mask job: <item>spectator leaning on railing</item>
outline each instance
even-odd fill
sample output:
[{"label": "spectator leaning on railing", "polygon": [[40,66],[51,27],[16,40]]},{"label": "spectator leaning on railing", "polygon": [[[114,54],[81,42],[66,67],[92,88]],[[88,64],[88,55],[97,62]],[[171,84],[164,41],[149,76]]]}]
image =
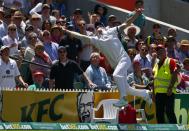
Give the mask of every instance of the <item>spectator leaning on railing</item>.
[{"label": "spectator leaning on railing", "polygon": [[90,88],[96,86],[96,85],[91,82],[91,81],[81,69],[77,63],[73,61],[68,59],[67,56],[67,52],[66,47],[62,46],[59,46],[58,51],[59,60],[54,63],[51,68],[50,75],[49,86],[50,88],[63,89],[71,89],[75,88],[73,86],[74,78],[75,74],[82,75],[85,80]]},{"label": "spectator leaning on railing", "polygon": [[111,88],[111,84],[106,73],[105,69],[102,66],[101,68],[99,64],[100,62],[100,54],[97,52],[93,52],[90,57],[90,61],[91,63],[87,69],[86,70],[86,74],[91,81],[98,86],[95,88],[100,89],[109,89]]}]

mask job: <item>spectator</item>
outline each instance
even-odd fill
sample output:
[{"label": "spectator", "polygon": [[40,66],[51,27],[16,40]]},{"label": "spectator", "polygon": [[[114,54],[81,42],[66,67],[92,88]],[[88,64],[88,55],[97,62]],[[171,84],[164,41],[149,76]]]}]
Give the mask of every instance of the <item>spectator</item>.
[{"label": "spectator", "polygon": [[[145,16],[142,12],[139,17],[132,23],[135,23],[133,24],[137,26],[141,29],[140,36],[142,38],[146,37],[145,36],[145,32],[144,27],[145,29],[146,20]],[[142,8],[144,8],[144,1],[142,0],[136,0],[135,5],[135,11],[131,12],[129,15],[129,17],[133,16],[137,9]]]},{"label": "spectator", "polygon": [[25,28],[25,35],[21,41],[21,45],[18,46],[26,48],[28,45],[29,38],[29,34],[34,31],[34,29],[32,25],[28,24],[27,24]]},{"label": "spectator", "polygon": [[150,60],[148,61],[151,61],[151,65],[153,69],[155,63],[158,62],[157,55],[157,45],[152,43],[151,45],[150,43],[149,52],[146,57]]},{"label": "spectator", "polygon": [[89,23],[94,25],[96,22],[100,22],[100,16],[98,14],[94,13],[90,14],[92,13],[88,13],[89,20],[90,22]]},{"label": "spectator", "polygon": [[180,74],[181,78],[181,81],[179,85],[178,86],[179,89],[184,90],[189,90],[188,88],[189,86],[189,58],[185,58],[183,62],[183,68]]},{"label": "spectator", "polygon": [[136,50],[136,54],[138,54],[139,53],[142,46],[143,45],[145,44],[143,40],[139,39],[137,43],[136,44],[135,48]]},{"label": "spectator", "polygon": [[177,35],[176,29],[172,28],[168,28],[167,32],[167,36],[173,36],[175,39],[176,41]]},{"label": "spectator", "polygon": [[124,31],[124,32],[126,35],[126,37],[124,37],[124,42],[122,42],[124,46],[124,49],[126,49],[126,51],[131,48],[134,49],[135,49],[136,45],[137,41],[138,43],[138,38],[137,40],[136,35],[138,35],[140,32],[140,28],[134,25],[130,25],[132,26],[128,26]]},{"label": "spectator", "polygon": [[[90,56],[93,51],[93,46],[90,45],[90,43],[82,43],[82,48],[79,54],[80,66],[83,71],[85,71],[90,64]],[[84,20],[80,20],[78,23],[78,26],[77,24],[80,33],[88,36],[92,36],[94,34],[86,30],[86,22]]]},{"label": "spectator", "polygon": [[56,22],[56,18],[53,16],[51,16],[50,10],[51,12],[50,7],[48,4],[44,4],[42,7],[41,15],[40,15],[42,22],[46,20],[49,20],[52,24],[53,26]]},{"label": "spectator", "polygon": [[187,40],[182,40],[180,43],[180,47],[178,51],[179,51],[179,60],[181,64],[183,62],[185,58],[189,58],[189,41]]},{"label": "spectator", "polygon": [[10,23],[11,24],[12,21],[11,18],[12,17],[10,13],[5,13],[4,18],[3,20],[5,24],[5,28],[7,29],[7,27]]},{"label": "spectator", "polygon": [[51,15],[56,18],[56,20],[60,19],[61,17],[59,10],[52,10],[52,11]]},{"label": "spectator", "polygon": [[66,27],[66,18],[62,19],[62,18],[56,20],[56,25],[59,26]]},{"label": "spectator", "polygon": [[53,61],[58,60],[58,44],[52,41],[51,40],[51,35],[49,31],[45,30],[44,29],[42,36],[43,43],[45,48],[45,52],[49,55],[51,60]]},{"label": "spectator", "polygon": [[10,24],[8,27],[8,31],[7,35],[2,38],[3,45],[9,46],[10,48],[10,54],[11,56],[18,55],[18,43],[19,45],[18,40],[16,35],[18,34],[16,34],[17,28],[15,24]]},{"label": "spectator", "polygon": [[[50,88],[63,89],[71,89],[75,88],[73,86],[74,78],[75,74],[82,75],[86,81],[88,86],[90,87],[94,87],[95,85],[90,81],[86,75],[81,69],[78,64],[73,61],[68,59],[67,56],[67,52],[65,47],[63,46],[59,46],[58,50],[59,60],[55,62],[51,68],[50,77],[49,86]],[[55,83],[55,87],[54,85]]]},{"label": "spectator", "polygon": [[35,46],[38,41],[37,36],[37,34],[33,32],[31,32],[28,37],[28,41],[29,39],[28,44],[28,45],[25,51],[24,57],[26,58],[24,59],[31,61],[34,55],[35,55],[35,51],[34,50]]},{"label": "spectator", "polygon": [[3,4],[4,6],[5,7],[9,9],[15,7],[13,8],[19,9],[24,8],[24,1],[22,0],[4,0]]},{"label": "spectator", "polygon": [[36,14],[33,14],[30,19],[29,23],[34,27],[34,31],[39,37],[39,39],[42,35],[41,26],[41,19],[40,15]]},{"label": "spectator", "polygon": [[74,12],[73,13],[73,14],[69,23],[73,25],[74,25],[74,30],[78,32],[79,32],[79,30],[77,26],[78,21],[83,20],[83,18],[82,13],[83,13],[81,9],[77,8],[76,8]]},{"label": "spectator", "polygon": [[95,28],[94,24],[87,24],[86,27],[86,31],[88,31],[94,34],[95,32]]},{"label": "spectator", "polygon": [[33,14],[40,13],[42,10],[44,4],[46,4],[50,5],[51,10],[52,8],[52,1],[54,0],[43,0],[43,2],[39,2],[34,8],[30,10],[30,14],[33,15]]},{"label": "spectator", "polygon": [[[35,55],[32,59],[31,62],[36,63],[47,66],[48,67],[50,67],[52,64],[52,62],[49,56],[44,50],[44,45],[41,43],[37,43],[35,46]],[[35,64],[30,64],[30,69],[32,73],[32,74],[37,71],[39,71],[43,72],[45,78],[49,78],[50,70],[50,69],[42,67],[43,66],[33,65]]]},{"label": "spectator", "polygon": [[167,56],[170,58],[177,59],[178,61],[178,53],[176,49],[177,43],[176,39],[172,36],[168,36],[167,39],[166,46],[167,52]]},{"label": "spectator", "polygon": [[21,85],[27,88],[28,86],[28,84],[24,82],[21,76],[16,63],[15,60],[9,58],[9,51],[10,51],[8,46],[2,46],[0,50],[1,51],[0,64],[0,87],[1,89],[6,88],[12,88],[10,89],[16,88],[16,86],[15,77],[21,84]]},{"label": "spectator", "polygon": [[[161,26],[159,24],[155,23],[154,25],[153,23],[153,30],[152,35],[148,36],[145,41],[146,44],[149,45],[153,43],[156,43],[158,45],[157,43],[158,39],[162,38],[161,35],[161,31],[160,33]],[[163,43],[158,43],[161,44]]]},{"label": "spectator", "polygon": [[148,83],[149,85],[149,79],[144,75],[146,74],[142,73],[141,66],[139,61],[133,61],[133,69],[134,69],[132,73],[128,75],[127,80],[130,85],[138,89],[145,89],[143,88],[149,89]]},{"label": "spectator", "polygon": [[21,11],[15,11],[15,12],[12,18],[12,22],[17,26],[17,34],[18,40],[22,40],[23,36],[24,38],[25,33],[25,29],[26,25],[23,20],[23,16],[24,17]]},{"label": "spectator", "polygon": [[56,43],[60,43],[61,40],[63,36],[62,29],[60,26],[54,25],[51,29],[50,34],[51,32],[51,40]]},{"label": "spectator", "polygon": [[147,56],[148,52],[148,47],[146,45],[142,45],[141,50],[140,48],[140,53],[135,56],[134,61],[136,60],[140,62],[141,67],[143,71],[144,72],[145,72],[147,77],[151,77],[152,73],[152,65],[151,67],[152,64],[150,60]]},{"label": "spectator", "polygon": [[99,15],[100,17],[100,22],[102,22],[106,27],[107,23],[107,17],[106,19],[107,15],[106,17],[108,9],[107,8],[102,6],[98,4],[96,5],[95,5],[94,9],[94,13]]},{"label": "spectator", "polygon": [[43,72],[39,71],[37,71],[33,73],[33,78],[34,84],[33,84],[28,87],[28,90],[34,90],[38,89],[42,89],[46,88],[44,86],[43,88],[44,76]]},{"label": "spectator", "polygon": [[[59,46],[63,46],[66,47],[67,53],[67,54],[68,59],[75,60],[73,61],[79,62],[79,54],[82,49],[82,44],[80,40],[75,38],[71,35],[70,34],[66,34],[66,35],[61,41],[59,44]],[[71,25],[69,25],[66,27],[70,30],[74,30],[74,26],[70,24]]]},{"label": "spectator", "polygon": [[85,72],[86,72],[86,74],[91,81],[95,84],[98,86],[95,88],[100,89],[109,89],[111,88],[111,84],[109,80],[105,70],[104,68],[99,66],[100,60],[100,54],[96,52],[93,52],[90,57],[90,61],[91,63],[89,67],[87,68]]},{"label": "spectator", "polygon": [[176,117],[174,111],[174,103],[175,99],[176,87],[178,85],[178,81],[177,78],[178,72],[175,60],[170,58],[166,56],[166,50],[164,46],[162,45],[158,45],[157,52],[157,56],[159,60],[159,62],[155,64],[154,69],[153,67],[154,77],[154,88],[155,98],[156,110],[156,114],[157,122],[162,124],[165,123],[165,117],[164,119],[165,114],[166,114],[170,123],[175,124],[177,123]]},{"label": "spectator", "polygon": [[5,13],[2,7],[0,7],[0,36],[1,38],[5,36],[6,36],[7,32],[7,30],[5,20]]},{"label": "spectator", "polygon": [[46,20],[42,22],[42,31],[46,30],[51,31],[52,23],[48,20]]},{"label": "spectator", "polygon": [[106,27],[107,29],[110,28],[114,27],[114,23],[117,19],[118,18],[114,15],[109,15],[108,20],[107,26]]},{"label": "spectator", "polygon": [[109,78],[109,80],[113,81],[112,78],[112,76],[113,70],[108,61],[104,54],[100,53],[100,61],[99,65],[104,68]]},{"label": "spectator", "polygon": [[167,36],[173,36],[176,42],[176,46],[175,47],[177,51],[179,47],[179,44],[177,36],[177,30],[174,28],[170,28],[172,27],[168,28],[167,32]]},{"label": "spectator", "polygon": [[[28,37],[28,46],[26,48],[24,55],[24,59],[30,61],[31,61],[34,56],[35,56],[35,52],[34,50],[35,46],[38,41],[37,38],[37,34],[33,32],[31,32]],[[21,67],[23,68],[20,68],[20,71],[24,79],[29,85],[33,83],[32,76],[29,66],[29,64],[25,62],[24,62]]]},{"label": "spectator", "polygon": [[[134,49],[129,49],[128,51],[128,55],[130,58],[132,63],[133,63],[133,61],[136,55],[136,50]],[[128,68],[127,73],[128,75],[133,72],[133,64],[131,64],[132,65]]]}]

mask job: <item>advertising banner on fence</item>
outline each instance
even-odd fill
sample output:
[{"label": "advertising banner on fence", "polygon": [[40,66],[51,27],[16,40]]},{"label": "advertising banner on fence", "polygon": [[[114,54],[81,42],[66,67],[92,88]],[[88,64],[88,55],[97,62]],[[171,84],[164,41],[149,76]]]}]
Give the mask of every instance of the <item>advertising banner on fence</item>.
[{"label": "advertising banner on fence", "polygon": [[[92,115],[92,108],[97,106],[100,101],[104,99],[118,99],[119,97],[118,92],[72,92],[60,92],[54,91],[56,92],[48,91],[2,91],[1,94],[2,98],[1,99],[1,118],[3,122],[85,122],[89,123],[91,119]],[[188,124],[189,108],[189,104],[187,101],[189,98],[189,94],[177,94],[175,101],[175,111],[178,123],[183,124]],[[148,123],[152,124],[156,123],[155,107],[154,103],[150,108],[144,100],[138,97],[128,96],[129,103],[137,109],[145,109],[146,116],[148,120]],[[98,117],[102,117],[102,109],[95,114]]]},{"label": "advertising banner on fence", "polygon": [[[90,119],[90,114],[84,113],[81,111],[85,110],[87,104],[88,108],[92,109],[93,103],[93,97],[92,93],[88,92],[89,93],[68,92],[62,93],[64,92],[46,92],[36,91],[38,92],[30,91],[3,91],[3,99],[2,116],[2,120],[6,122],[21,122],[19,121],[26,122],[24,121],[31,122],[79,122],[81,118],[82,119],[85,120]],[[82,115],[82,118],[78,117]]]}]

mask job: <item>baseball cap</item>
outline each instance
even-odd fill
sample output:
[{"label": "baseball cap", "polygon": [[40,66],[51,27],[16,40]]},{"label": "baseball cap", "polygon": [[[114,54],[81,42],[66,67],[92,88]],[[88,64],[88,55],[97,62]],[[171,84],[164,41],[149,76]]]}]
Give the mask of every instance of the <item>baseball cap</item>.
[{"label": "baseball cap", "polygon": [[31,24],[27,24],[25,28],[25,31],[34,30],[34,28]]},{"label": "baseball cap", "polygon": [[80,8],[76,8],[74,12],[72,13],[75,14],[82,14],[82,10]]},{"label": "baseball cap", "polygon": [[58,49],[58,51],[62,49],[66,51],[66,47],[64,46],[59,46]]},{"label": "baseball cap", "polygon": [[165,49],[165,46],[161,44],[160,43],[157,47],[157,51],[161,49]]},{"label": "baseball cap", "polygon": [[112,19],[116,19],[116,16],[114,15],[109,15],[108,20],[108,21]]},{"label": "baseball cap", "polygon": [[3,50],[8,48],[9,50],[9,46],[3,45],[0,49],[0,51],[4,51]]},{"label": "baseball cap", "polygon": [[167,37],[167,41],[175,41],[176,40],[174,36],[170,35],[168,36]]},{"label": "baseball cap", "polygon": [[37,71],[33,73],[33,76],[37,76],[42,75],[40,76],[45,76],[43,72],[41,71]]},{"label": "baseball cap", "polygon": [[68,22],[67,21],[66,26],[68,30],[73,30],[74,29],[74,25],[70,22]]}]

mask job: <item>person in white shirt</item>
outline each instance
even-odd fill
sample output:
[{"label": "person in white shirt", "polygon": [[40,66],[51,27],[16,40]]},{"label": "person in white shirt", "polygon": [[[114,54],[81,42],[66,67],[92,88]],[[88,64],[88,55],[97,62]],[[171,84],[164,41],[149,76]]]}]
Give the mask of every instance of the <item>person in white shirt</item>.
[{"label": "person in white shirt", "polygon": [[29,13],[30,13],[30,15],[41,12],[42,10],[43,4],[46,4],[51,5],[52,4],[52,0],[43,0],[43,2],[39,2],[33,9],[31,9]]},{"label": "person in white shirt", "polygon": [[17,9],[20,9],[24,7],[24,1],[22,0],[4,0],[3,5],[4,7],[9,8],[13,7]]},{"label": "person in white shirt", "polygon": [[28,84],[24,82],[22,78],[18,69],[17,64],[15,60],[9,58],[9,52],[10,50],[8,46],[2,46],[0,50],[1,51],[0,66],[0,89],[7,88],[12,88],[10,89],[16,88],[16,86],[15,77],[21,84],[21,85],[27,88],[28,86]]},{"label": "person in white shirt", "polygon": [[118,27],[111,28],[107,30],[106,31],[104,27],[101,27],[101,25],[94,25],[97,27],[96,36],[90,36],[82,35],[82,34],[64,29],[63,30],[68,33],[79,39],[84,43],[89,43],[93,45],[101,51],[105,55],[111,66],[111,67],[115,69],[113,75],[115,81],[118,87],[120,94],[120,100],[116,103],[113,106],[120,107],[129,105],[125,97],[129,94],[136,96],[140,96],[144,98],[148,103],[150,105],[152,104],[152,100],[150,96],[150,92],[146,90],[141,90],[135,89],[131,87],[130,86],[126,80],[127,78],[127,70],[130,66],[131,65],[131,61],[128,55],[124,49],[118,37],[118,32],[117,30],[121,31],[121,32],[133,22],[141,13],[142,9],[138,9],[135,14],[135,15],[131,17],[128,21],[119,26]]},{"label": "person in white shirt", "polygon": [[8,27],[8,34],[2,38],[3,45],[9,46],[10,50],[10,54],[11,56],[18,55],[18,44],[17,33],[16,35],[17,28],[15,24],[10,24]]}]

